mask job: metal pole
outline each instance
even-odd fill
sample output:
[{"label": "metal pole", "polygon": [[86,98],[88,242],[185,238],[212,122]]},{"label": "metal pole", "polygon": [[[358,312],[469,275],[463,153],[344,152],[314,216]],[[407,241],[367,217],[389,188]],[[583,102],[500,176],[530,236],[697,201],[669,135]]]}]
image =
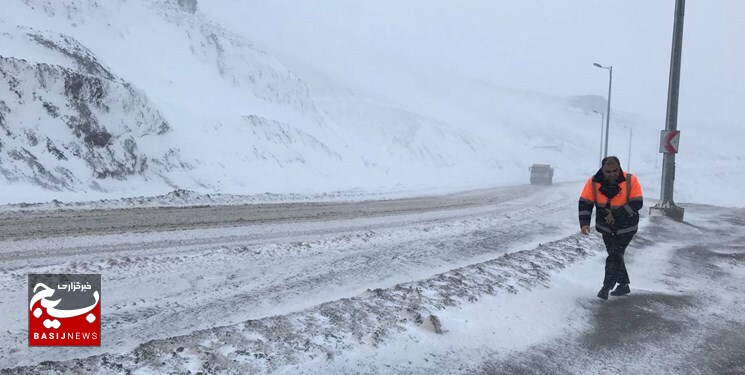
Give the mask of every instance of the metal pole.
[{"label": "metal pole", "polygon": [[[682,44],[685,4],[685,0],[676,0],[672,47],[671,56],[667,110],[666,123],[666,130],[671,131],[677,130],[678,99],[679,95],[680,71],[682,52]],[[651,215],[653,213],[652,209],[659,209],[662,213],[679,221],[683,221],[683,209],[676,206],[673,200],[673,187],[675,176],[675,153],[666,153],[663,155],[662,172],[662,184],[660,201],[650,210]]]},{"label": "metal pole", "polygon": [[630,171],[631,170],[630,166],[631,154],[632,134],[633,128],[631,127],[629,127],[629,143],[628,158],[627,167],[626,165],[627,171]]},{"label": "metal pole", "polygon": [[599,157],[599,162],[602,162],[603,156],[603,139],[604,131],[605,113],[601,111],[600,136],[600,142],[599,153],[600,159]]},{"label": "metal pole", "polygon": [[609,83],[608,96],[606,116],[605,140],[604,157],[608,157],[608,143],[609,127],[609,123],[611,111],[611,99],[612,77],[612,72],[613,68],[611,65],[609,68]]}]

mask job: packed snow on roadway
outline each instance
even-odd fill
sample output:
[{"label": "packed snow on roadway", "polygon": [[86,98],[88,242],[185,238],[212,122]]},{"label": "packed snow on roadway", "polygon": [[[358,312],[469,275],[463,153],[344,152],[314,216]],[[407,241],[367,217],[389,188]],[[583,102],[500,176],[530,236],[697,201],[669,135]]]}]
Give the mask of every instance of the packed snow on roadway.
[{"label": "packed snow on roadway", "polygon": [[[650,372],[654,363],[665,363],[664,373],[717,373],[717,369],[742,370],[745,320],[739,312],[745,301],[739,287],[745,279],[745,210],[686,204],[686,222],[680,223],[643,213],[640,231],[626,252],[633,293],[604,302],[594,297],[602,279],[605,251],[598,233],[582,237],[576,227],[575,186],[556,186],[488,208],[469,208],[466,215],[439,216],[431,213],[427,220],[403,221],[394,227],[370,223],[323,235],[314,227],[288,233],[269,243],[253,243],[251,228],[216,228],[215,245],[191,243],[190,231],[161,232],[47,239],[48,247],[67,249],[99,243],[102,249],[61,259],[4,262],[2,277],[3,315],[15,317],[3,322],[2,371],[9,373],[68,373],[73,371],[121,373],[472,373],[537,372],[600,373],[618,371]],[[29,348],[23,327],[26,273],[101,273],[104,281],[101,348]],[[34,249],[42,240],[12,242],[16,248]],[[137,244],[150,247],[137,255]],[[205,197],[197,197],[190,204],[202,204]],[[224,239],[237,237],[240,241],[227,244]],[[240,238],[241,229],[251,234]]]}]

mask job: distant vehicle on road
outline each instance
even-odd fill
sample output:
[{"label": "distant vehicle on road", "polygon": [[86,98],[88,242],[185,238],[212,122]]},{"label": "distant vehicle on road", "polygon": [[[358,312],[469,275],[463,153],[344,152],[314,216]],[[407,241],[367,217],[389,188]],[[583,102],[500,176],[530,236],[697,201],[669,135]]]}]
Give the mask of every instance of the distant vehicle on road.
[{"label": "distant vehicle on road", "polygon": [[552,183],[554,168],[547,164],[534,164],[529,168],[530,172],[530,184],[540,184],[551,185]]}]

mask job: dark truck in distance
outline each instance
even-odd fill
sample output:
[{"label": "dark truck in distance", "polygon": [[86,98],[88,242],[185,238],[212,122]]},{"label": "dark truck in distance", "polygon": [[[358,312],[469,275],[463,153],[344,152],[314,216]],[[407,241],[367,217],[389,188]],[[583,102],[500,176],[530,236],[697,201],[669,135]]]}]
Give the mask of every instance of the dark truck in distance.
[{"label": "dark truck in distance", "polygon": [[554,169],[550,165],[546,164],[534,164],[529,168],[530,172],[530,184],[541,184],[550,185],[552,184],[553,174]]}]

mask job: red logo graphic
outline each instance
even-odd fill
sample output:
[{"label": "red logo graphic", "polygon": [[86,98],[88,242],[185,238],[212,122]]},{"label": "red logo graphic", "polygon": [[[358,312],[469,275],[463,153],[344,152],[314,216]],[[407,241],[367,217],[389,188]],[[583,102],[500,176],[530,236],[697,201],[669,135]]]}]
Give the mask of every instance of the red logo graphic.
[{"label": "red logo graphic", "polygon": [[100,298],[101,283],[100,274],[29,274],[29,346],[100,346],[101,309]]}]

